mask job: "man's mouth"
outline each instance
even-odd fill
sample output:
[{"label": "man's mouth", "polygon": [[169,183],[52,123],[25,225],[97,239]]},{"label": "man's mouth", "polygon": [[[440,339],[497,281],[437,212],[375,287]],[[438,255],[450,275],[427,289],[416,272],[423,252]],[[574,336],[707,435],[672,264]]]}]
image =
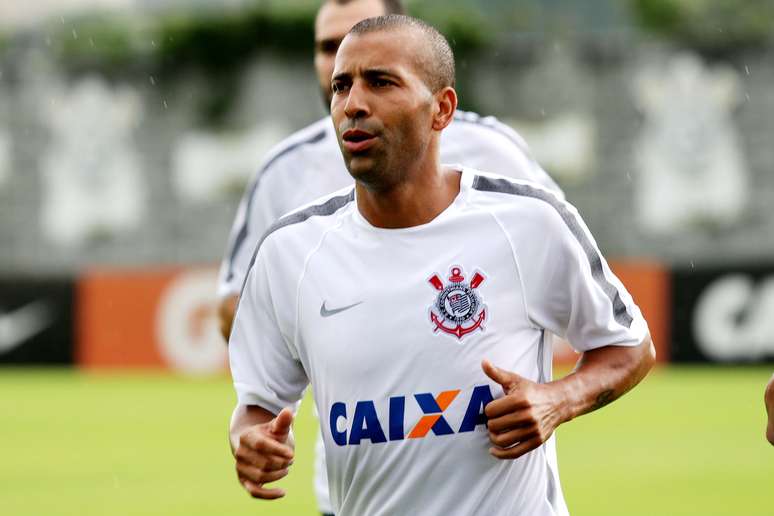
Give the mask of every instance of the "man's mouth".
[{"label": "man's mouth", "polygon": [[376,142],[376,136],[366,131],[358,129],[347,129],[342,135],[342,140],[344,148],[351,153],[356,153],[364,151],[371,147]]}]

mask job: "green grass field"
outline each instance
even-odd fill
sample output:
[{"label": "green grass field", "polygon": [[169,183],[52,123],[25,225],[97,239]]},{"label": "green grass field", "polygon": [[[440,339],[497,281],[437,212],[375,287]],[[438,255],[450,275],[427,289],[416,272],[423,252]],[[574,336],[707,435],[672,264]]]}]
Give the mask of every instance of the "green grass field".
[{"label": "green grass field", "polygon": [[[0,369],[0,515],[37,515],[314,515],[315,506],[311,488],[313,435],[317,428],[307,401],[296,422],[297,458],[292,475],[280,484],[288,489],[288,496],[280,502],[254,501],[237,485],[226,441],[226,426],[235,397],[226,377],[197,381],[156,373],[82,373],[60,370]],[[769,368],[670,367],[655,371],[639,388],[611,406],[567,424],[559,430],[560,469],[565,495],[573,515],[774,515],[774,448],[764,440],[763,388],[771,372]]]}]

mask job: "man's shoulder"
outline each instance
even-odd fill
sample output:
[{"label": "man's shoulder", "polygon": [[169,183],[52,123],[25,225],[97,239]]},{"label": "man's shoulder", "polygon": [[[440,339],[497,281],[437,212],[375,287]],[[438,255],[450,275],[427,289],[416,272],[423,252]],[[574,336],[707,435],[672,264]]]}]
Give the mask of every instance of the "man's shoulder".
[{"label": "man's shoulder", "polygon": [[[471,205],[494,218],[502,231],[507,235],[512,244],[518,247],[525,244],[533,248],[566,248],[567,243],[578,242],[585,249],[594,249],[593,241],[576,208],[561,197],[554,191],[538,183],[488,173],[476,172],[471,184]],[[543,259],[531,252],[526,254],[538,259]]]},{"label": "man's shoulder", "polygon": [[260,256],[261,261],[292,276],[302,273],[304,262],[308,253],[314,250],[327,230],[335,226],[338,219],[336,215],[347,209],[354,201],[354,186],[327,195],[294,210],[274,222],[264,233],[258,242],[250,261],[247,271],[251,270]]},{"label": "man's shoulder", "polygon": [[326,195],[299,207],[278,219],[266,230],[259,243],[258,248],[268,241],[277,243],[281,248],[290,244],[301,245],[310,245],[316,235],[320,235],[335,223],[336,215],[353,203],[355,198],[353,185]]},{"label": "man's shoulder", "polygon": [[479,199],[488,200],[493,203],[508,205],[513,202],[530,202],[530,200],[536,200],[555,209],[561,205],[569,205],[557,192],[533,180],[516,178],[495,173],[473,169],[468,169],[472,176],[471,189],[481,194]]},{"label": "man's shoulder", "polygon": [[535,223],[548,223],[570,217],[574,218],[575,208],[564,200],[557,192],[537,182],[509,177],[498,174],[475,170],[470,170],[473,175],[471,188],[475,193],[472,202],[482,208],[500,215],[508,217],[513,216],[526,222]]},{"label": "man's shoulder", "polygon": [[466,140],[473,138],[485,144],[503,144],[514,145],[527,155],[529,150],[525,141],[516,131],[493,116],[483,116],[477,113],[469,111],[456,110],[453,121],[447,129],[449,140]]},{"label": "man's shoulder", "polygon": [[295,132],[273,146],[267,154],[261,166],[260,173],[264,173],[280,164],[287,159],[296,159],[301,155],[316,150],[326,150],[330,147],[330,143],[335,143],[334,134],[330,117],[324,117],[309,125]]}]

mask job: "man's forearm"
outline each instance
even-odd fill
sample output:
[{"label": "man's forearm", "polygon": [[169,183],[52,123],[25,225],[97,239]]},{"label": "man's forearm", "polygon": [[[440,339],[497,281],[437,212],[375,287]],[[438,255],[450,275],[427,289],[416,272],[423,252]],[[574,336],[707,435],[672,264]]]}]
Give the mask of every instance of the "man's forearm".
[{"label": "man's forearm", "polygon": [[647,336],[640,345],[635,347],[609,346],[585,352],[581,357],[572,373],[553,383],[564,400],[564,412],[561,420],[567,421],[607,405],[624,394],[640,382],[647,374],[655,362],[655,351],[650,336]]}]

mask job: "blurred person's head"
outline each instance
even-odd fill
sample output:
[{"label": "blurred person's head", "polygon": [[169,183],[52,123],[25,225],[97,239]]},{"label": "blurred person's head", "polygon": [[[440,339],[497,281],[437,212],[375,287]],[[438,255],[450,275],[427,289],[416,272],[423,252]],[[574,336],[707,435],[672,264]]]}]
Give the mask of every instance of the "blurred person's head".
[{"label": "blurred person's head", "polygon": [[455,73],[453,53],[446,39],[433,27],[417,19],[400,15],[387,15],[360,21],[345,37],[336,56],[332,80],[331,113],[345,163],[352,177],[371,190],[389,190],[401,184],[410,174],[437,167],[440,133],[452,121],[458,98],[454,89]]},{"label": "blurred person's head", "polygon": [[327,109],[331,102],[331,79],[336,53],[342,40],[352,27],[362,20],[387,14],[403,14],[405,10],[401,0],[325,0],[318,11],[315,22],[315,57],[314,61],[321,92]]}]

